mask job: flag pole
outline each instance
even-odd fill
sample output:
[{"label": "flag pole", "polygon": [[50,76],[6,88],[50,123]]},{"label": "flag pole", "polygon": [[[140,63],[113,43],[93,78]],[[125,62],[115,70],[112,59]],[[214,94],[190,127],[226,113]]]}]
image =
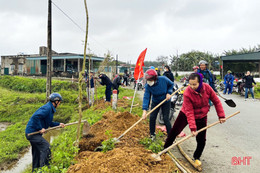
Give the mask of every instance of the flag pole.
[{"label": "flag pole", "polygon": [[137,90],[137,86],[138,88],[137,84],[138,84],[141,72],[140,70],[138,78],[136,83],[135,90],[132,102],[130,112],[131,114],[133,104],[134,102],[135,97]]}]

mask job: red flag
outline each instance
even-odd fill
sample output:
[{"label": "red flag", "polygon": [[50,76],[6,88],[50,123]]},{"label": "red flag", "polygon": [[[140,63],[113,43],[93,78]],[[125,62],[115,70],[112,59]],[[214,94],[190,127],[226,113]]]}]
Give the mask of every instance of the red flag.
[{"label": "red flag", "polygon": [[[134,76],[135,80],[138,80],[138,77],[141,78],[144,76],[143,69],[144,63],[144,59],[146,54],[147,48],[143,51],[142,51],[138,58],[134,72]],[[139,75],[140,72],[140,77]]]}]

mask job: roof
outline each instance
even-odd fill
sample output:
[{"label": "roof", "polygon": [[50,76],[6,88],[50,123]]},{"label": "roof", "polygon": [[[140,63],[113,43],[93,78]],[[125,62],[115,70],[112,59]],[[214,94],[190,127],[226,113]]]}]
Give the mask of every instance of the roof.
[{"label": "roof", "polygon": [[[71,55],[62,55],[52,56],[53,61],[54,60],[61,59],[82,59],[85,57],[82,55],[78,55],[75,54]],[[47,60],[47,56],[36,56],[34,57],[26,57],[27,60]],[[103,57],[91,56],[91,59],[94,60],[99,61],[103,61],[104,59]],[[86,59],[90,58],[88,57],[90,56],[86,56]]]},{"label": "roof", "polygon": [[252,52],[254,53],[241,54],[233,55],[225,56],[221,56],[222,61],[260,61],[260,52]]}]

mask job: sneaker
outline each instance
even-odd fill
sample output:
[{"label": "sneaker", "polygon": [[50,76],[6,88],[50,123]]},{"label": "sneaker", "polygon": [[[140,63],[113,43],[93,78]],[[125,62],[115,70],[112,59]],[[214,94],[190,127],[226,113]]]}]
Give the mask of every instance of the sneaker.
[{"label": "sneaker", "polygon": [[156,136],[154,135],[150,135],[150,139],[153,141],[155,141]]},{"label": "sneaker", "polygon": [[198,167],[200,167],[202,163],[201,162],[200,160],[196,159],[194,162],[194,164]]}]

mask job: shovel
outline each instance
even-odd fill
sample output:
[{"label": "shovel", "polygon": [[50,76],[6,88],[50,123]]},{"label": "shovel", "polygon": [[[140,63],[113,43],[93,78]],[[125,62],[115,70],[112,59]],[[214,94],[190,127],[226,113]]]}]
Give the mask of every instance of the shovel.
[{"label": "shovel", "polygon": [[[171,149],[175,146],[179,144],[192,137],[194,136],[191,134],[187,136],[175,143],[170,146],[157,154],[154,154],[150,155],[154,158],[155,158],[156,161],[160,161],[162,160],[160,156],[164,153],[165,153]],[[215,126],[215,125],[220,123],[220,121],[218,121],[216,122],[211,124],[197,131],[197,133],[199,133],[213,126]],[[239,113],[241,112],[239,111],[238,111],[233,114],[225,118],[225,120],[226,120],[234,116]]]},{"label": "shovel", "polygon": [[[82,120],[83,123],[84,121],[83,130],[83,136],[87,136],[89,134],[90,126],[88,122],[86,121],[88,120]],[[56,126],[54,127],[53,127],[46,129],[46,132],[48,132],[48,131],[56,129],[61,128],[60,126]],[[65,124],[65,127],[68,126],[76,124],[78,124],[78,122],[75,122],[71,123]],[[28,136],[29,136],[40,133],[40,131],[36,131],[38,132],[29,133]]]},{"label": "shovel", "polygon": [[230,107],[236,107],[236,106],[235,102],[231,99],[227,99],[222,96],[218,93],[217,94],[218,96],[225,100],[225,103]]},{"label": "shovel", "polygon": [[[142,118],[141,117],[138,121],[129,128],[122,134],[117,138],[113,138],[113,141],[117,143],[117,142],[121,142],[118,140],[121,138],[127,133],[134,127],[144,119]],[[149,115],[160,106],[166,101],[168,100],[166,99],[165,99],[150,111],[146,114],[148,116]],[[184,86],[183,86],[177,90],[170,95],[172,96],[184,88]],[[102,146],[98,146],[94,151],[102,151]]]}]

